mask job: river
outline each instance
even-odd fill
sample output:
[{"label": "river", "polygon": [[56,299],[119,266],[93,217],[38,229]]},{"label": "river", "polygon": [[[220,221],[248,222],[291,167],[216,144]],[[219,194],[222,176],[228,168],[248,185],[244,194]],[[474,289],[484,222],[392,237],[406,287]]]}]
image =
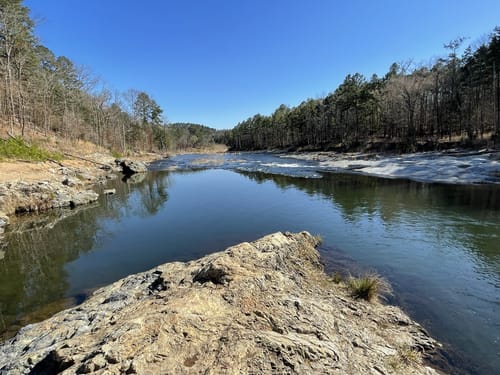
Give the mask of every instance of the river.
[{"label": "river", "polygon": [[395,292],[388,302],[400,305],[435,337],[446,344],[451,361],[469,374],[493,374],[500,366],[500,185],[459,185],[437,184],[319,171],[315,162],[281,158],[270,153],[210,156],[186,155],[153,164],[153,172],[136,176],[127,182],[114,181],[108,186],[118,190],[114,196],[102,196],[97,204],[73,210],[54,211],[47,214],[17,218],[9,227],[0,250],[0,330],[6,339],[24,325],[43,319],[60,310],[79,303],[94,289],[132,273],[143,271],[165,262],[191,260],[243,241],[249,241],[275,231],[307,231],[323,236],[321,251],[327,270],[355,274],[373,270],[390,280]]}]

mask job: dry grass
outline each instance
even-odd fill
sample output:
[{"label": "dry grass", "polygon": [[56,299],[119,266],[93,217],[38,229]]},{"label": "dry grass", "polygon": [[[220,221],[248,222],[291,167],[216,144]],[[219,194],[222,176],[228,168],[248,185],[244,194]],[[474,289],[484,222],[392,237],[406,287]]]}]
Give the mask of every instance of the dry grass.
[{"label": "dry grass", "polygon": [[323,239],[321,235],[319,234],[314,235],[313,237],[315,240],[318,246],[319,245],[323,243]]},{"label": "dry grass", "polygon": [[[95,165],[76,158],[69,158],[69,154],[94,159],[93,154],[109,155],[109,151],[90,142],[79,140],[72,140],[59,137],[52,133],[46,134],[27,127],[23,139],[23,143],[31,149],[25,150],[21,150],[25,147],[20,144],[15,147],[17,155],[9,152],[4,154],[0,161],[0,183],[15,181],[23,181],[27,182],[59,180],[60,175],[55,172],[61,165],[50,161],[55,160],[70,168],[95,168]],[[12,134],[9,127],[0,122],[0,138],[6,142],[16,142],[14,137],[18,137],[20,134]],[[27,156],[22,155],[24,151],[28,152]],[[32,157],[30,154],[36,154]]]},{"label": "dry grass", "polygon": [[387,363],[392,369],[396,371],[408,367],[412,367],[421,364],[422,360],[421,353],[407,345],[405,345],[397,349],[397,354],[389,357]]},{"label": "dry grass", "polygon": [[[70,139],[61,137],[51,132],[46,133],[38,130],[27,127],[22,138],[29,144],[35,144],[49,152],[53,152],[75,154],[81,156],[90,155],[94,153],[101,153],[106,154],[110,152],[102,147],[87,141]],[[5,124],[0,123],[0,138],[8,140],[11,136],[20,137],[19,133],[11,134],[10,131],[10,127]]]},{"label": "dry grass", "polygon": [[[25,151],[21,144],[14,147],[15,154],[9,149],[0,156],[0,183],[19,181],[31,182],[38,181],[58,181],[61,175],[56,172],[61,165],[69,168],[87,170],[95,170],[96,164],[79,158],[83,158],[94,161],[111,160],[120,155],[88,141],[64,138],[52,133],[46,134],[35,129],[26,128],[23,138],[23,143],[29,147]],[[9,127],[0,121],[0,142],[17,142],[18,133],[12,134]],[[159,154],[142,152],[126,155],[138,160],[149,162],[162,158]]]},{"label": "dry grass", "polygon": [[58,160],[62,159],[62,154],[57,152],[51,152],[36,144],[31,144],[19,137],[10,137],[5,140],[0,140],[0,159],[8,159],[26,161],[37,161]]},{"label": "dry grass", "polygon": [[172,154],[211,154],[224,153],[228,151],[228,147],[226,145],[220,144],[214,144],[212,145],[207,147],[199,148],[191,148],[180,150],[173,151]]},{"label": "dry grass", "polygon": [[330,280],[336,284],[338,284],[342,282],[343,281],[343,277],[341,273],[337,271],[338,272],[334,272],[330,277]]},{"label": "dry grass", "polygon": [[366,300],[370,302],[376,302],[384,295],[389,295],[393,292],[389,284],[384,278],[379,275],[375,273],[368,273],[358,278],[351,277],[348,281],[348,286],[352,296],[357,299],[362,299]]}]

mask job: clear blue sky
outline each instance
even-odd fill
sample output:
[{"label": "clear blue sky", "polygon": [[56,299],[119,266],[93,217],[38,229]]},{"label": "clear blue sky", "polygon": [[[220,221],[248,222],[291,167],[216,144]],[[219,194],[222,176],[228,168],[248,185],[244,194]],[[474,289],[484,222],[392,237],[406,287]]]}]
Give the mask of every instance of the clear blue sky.
[{"label": "clear blue sky", "polygon": [[269,114],[282,103],[293,107],[306,98],[323,96],[334,90],[348,73],[360,72],[369,78],[372,73],[385,74],[391,63],[412,59],[417,62],[427,63],[434,57],[445,55],[443,44],[459,36],[471,37],[465,43],[471,43],[500,25],[500,0],[423,0],[417,1],[395,0],[301,0],[26,0],[25,4],[32,10],[32,16],[43,21],[36,28],[41,41],[57,55],[67,56],[76,63],[87,67],[113,90],[125,91],[130,88],[146,91],[158,102],[170,122],[195,122],[218,128],[228,128],[256,113]]}]

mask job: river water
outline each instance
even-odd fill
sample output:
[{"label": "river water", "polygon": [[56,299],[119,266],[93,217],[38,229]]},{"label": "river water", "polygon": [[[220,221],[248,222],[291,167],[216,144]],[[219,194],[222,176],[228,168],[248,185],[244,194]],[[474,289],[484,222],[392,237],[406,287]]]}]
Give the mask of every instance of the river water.
[{"label": "river water", "polygon": [[446,344],[451,360],[466,373],[491,374],[500,368],[500,185],[463,186],[425,183],[319,171],[316,163],[280,158],[270,153],[210,156],[186,155],[154,164],[152,172],[127,182],[115,181],[108,186],[116,188],[117,195],[102,196],[97,204],[72,210],[54,211],[48,214],[18,218],[10,226],[0,249],[0,331],[5,339],[24,325],[43,319],[60,310],[81,302],[94,289],[132,273],[144,271],[164,262],[191,260],[243,241],[250,241],[271,232],[308,230],[323,237],[322,254],[329,271],[340,270],[354,274],[374,270],[390,280],[396,294],[388,302],[400,305],[435,337]]}]

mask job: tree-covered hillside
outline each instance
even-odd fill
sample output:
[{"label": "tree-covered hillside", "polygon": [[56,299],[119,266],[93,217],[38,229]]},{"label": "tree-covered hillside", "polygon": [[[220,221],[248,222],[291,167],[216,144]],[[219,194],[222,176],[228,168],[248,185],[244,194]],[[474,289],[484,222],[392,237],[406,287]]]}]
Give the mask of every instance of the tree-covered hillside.
[{"label": "tree-covered hillside", "polygon": [[476,47],[467,47],[461,57],[458,52],[464,40],[460,38],[445,45],[447,56],[439,59],[429,66],[416,66],[412,64],[393,64],[385,77],[373,76],[369,79],[357,73],[346,77],[343,83],[333,92],[323,98],[306,100],[293,109],[281,104],[271,116],[256,115],[240,123],[221,137],[233,150],[240,150],[301,148],[308,149],[372,149],[391,148],[403,151],[438,147],[443,142],[461,141],[465,145],[480,141],[492,144],[500,140],[500,28],[496,27],[487,41]]},{"label": "tree-covered hillside", "polygon": [[200,149],[209,147],[214,144],[214,138],[217,131],[214,129],[200,124],[182,123],[173,123],[168,125],[167,129],[168,139],[170,140],[169,149]]},{"label": "tree-covered hillside", "polygon": [[35,24],[30,17],[30,10],[19,0],[0,0],[0,125],[6,126],[11,134],[17,136],[24,136],[28,130],[46,134],[55,133],[66,138],[87,140],[116,151],[125,152],[131,150],[156,151],[175,150],[187,147],[205,147],[213,142],[214,129],[192,124],[177,125],[168,125],[163,118],[164,111],[148,93],[131,89],[122,93],[112,92],[88,72],[64,56],[56,56],[52,51],[41,44],[34,31]]},{"label": "tree-covered hillside", "polygon": [[204,148],[215,141],[228,144],[233,150],[278,149],[334,149],[339,150],[392,148],[403,151],[438,147],[444,142],[461,142],[465,145],[474,143],[493,144],[500,139],[500,28],[496,27],[487,40],[460,53],[464,39],[460,38],[445,45],[448,55],[425,67],[407,63],[393,64],[383,77],[373,76],[368,79],[359,73],[348,75],[335,91],[323,98],[306,100],[296,107],[280,106],[269,116],[258,114],[238,124],[234,129],[222,132],[195,124],[167,124],[164,118],[164,110],[147,92],[131,89],[121,93],[113,92],[91,74],[64,56],[58,56],[41,44],[35,33],[29,10],[20,0],[0,0],[0,125],[15,136],[22,136],[29,130],[44,134],[55,133],[65,138],[86,140],[120,152],[132,150],[160,151],[190,148]]}]

